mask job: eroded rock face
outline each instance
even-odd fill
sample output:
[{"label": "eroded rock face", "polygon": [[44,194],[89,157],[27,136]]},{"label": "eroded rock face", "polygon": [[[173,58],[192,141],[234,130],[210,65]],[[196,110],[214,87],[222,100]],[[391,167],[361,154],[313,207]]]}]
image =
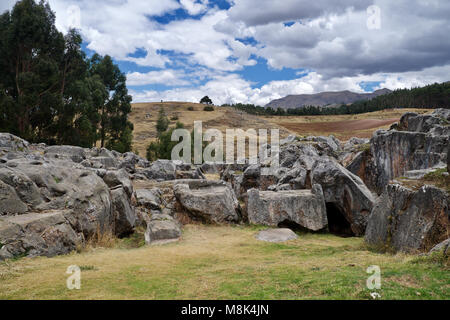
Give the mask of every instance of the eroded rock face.
[{"label": "eroded rock face", "polygon": [[443,241],[447,238],[450,231],[450,198],[446,192],[432,186],[425,186],[417,190],[412,190],[398,184],[393,184],[387,186],[381,196],[377,201],[370,215],[367,226],[365,237],[366,242],[373,246],[413,253],[427,251],[437,244]]},{"label": "eroded rock face", "polygon": [[234,193],[228,185],[222,181],[190,180],[186,181],[181,181],[174,185],[174,193],[177,200],[186,211],[194,218],[210,223],[215,223],[219,224],[223,223],[240,222],[240,208],[239,203]]},{"label": "eroded rock face", "polygon": [[135,227],[137,218],[134,206],[132,206],[130,202],[130,198],[127,193],[123,187],[119,187],[111,191],[112,200],[113,204],[114,218],[114,223],[115,227],[114,229],[116,236],[125,236],[131,233]]},{"label": "eroded rock face", "polygon": [[407,113],[403,115],[396,130],[384,131],[386,130],[380,130],[375,133],[371,141],[372,160],[374,164],[374,184],[373,188],[380,194],[391,179],[402,176],[406,171],[425,169],[441,165],[445,165],[447,162],[449,146],[450,126],[448,124],[450,120],[450,110],[446,109],[437,109],[430,115],[419,115],[415,113]]},{"label": "eroded rock face", "polygon": [[70,222],[70,218],[66,218],[72,213],[69,211],[56,211],[45,213],[33,213],[15,216],[0,218],[0,242],[2,245],[0,249],[0,260],[11,258],[19,255],[36,256],[40,255],[51,256],[68,253],[76,249],[77,244],[81,243],[82,239],[74,230]]},{"label": "eroded rock face", "polygon": [[347,170],[335,161],[328,159],[321,159],[316,162],[312,170],[312,182],[322,186],[325,202],[334,204],[344,216],[353,231],[354,235],[364,235],[365,229],[367,224],[367,220],[372,209],[374,201],[374,197],[368,188],[364,184],[361,179]]},{"label": "eroded rock face", "polygon": [[294,190],[273,192],[271,191],[260,191],[257,189],[252,189],[248,191],[248,200],[247,209],[249,222],[253,224],[259,224],[271,226],[278,226],[284,223],[294,223],[309,230],[316,231],[323,229],[327,226],[327,217],[325,203],[321,185],[314,185],[312,190]]}]

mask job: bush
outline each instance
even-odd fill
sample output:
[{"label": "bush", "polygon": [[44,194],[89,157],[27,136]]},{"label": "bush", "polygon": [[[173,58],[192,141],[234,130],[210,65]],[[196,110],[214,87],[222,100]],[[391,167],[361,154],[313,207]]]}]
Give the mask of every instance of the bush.
[{"label": "bush", "polygon": [[214,107],[210,106],[205,106],[203,110],[207,112],[211,112],[214,111]]},{"label": "bush", "polygon": [[154,161],[160,159],[170,159],[172,150],[179,142],[171,141],[171,137],[174,130],[184,128],[183,124],[177,121],[176,127],[164,132],[159,134],[157,141],[151,142],[147,149],[146,156],[149,161]]},{"label": "bush", "polygon": [[194,107],[190,106],[186,109],[189,111],[195,111]]},{"label": "bush", "polygon": [[176,115],[173,116],[169,119],[172,121],[178,121],[179,119],[180,118]]}]

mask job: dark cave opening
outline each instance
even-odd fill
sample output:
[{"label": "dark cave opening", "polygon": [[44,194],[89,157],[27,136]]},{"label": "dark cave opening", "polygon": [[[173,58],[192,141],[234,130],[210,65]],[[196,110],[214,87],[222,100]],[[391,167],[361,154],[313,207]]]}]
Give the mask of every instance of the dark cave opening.
[{"label": "dark cave opening", "polygon": [[329,202],[326,205],[329,232],[335,235],[343,237],[350,237],[354,236],[354,234],[349,223],[340,209],[336,204]]},{"label": "dark cave opening", "polygon": [[284,220],[278,224],[278,228],[287,228],[292,230],[295,232],[306,233],[313,232],[292,221],[288,220]]}]

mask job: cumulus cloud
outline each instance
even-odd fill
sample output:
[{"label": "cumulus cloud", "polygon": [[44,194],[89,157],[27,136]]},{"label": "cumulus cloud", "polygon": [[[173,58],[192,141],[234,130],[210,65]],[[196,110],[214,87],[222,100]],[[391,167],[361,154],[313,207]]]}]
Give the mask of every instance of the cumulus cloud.
[{"label": "cumulus cloud", "polygon": [[[267,59],[271,67],[279,69],[284,67],[295,68],[311,68],[328,77],[343,76],[354,76],[360,74],[370,74],[382,72],[396,72],[419,71],[430,67],[450,64],[450,41],[448,37],[450,30],[448,19],[450,15],[450,2],[433,0],[427,1],[418,0],[414,1],[401,0],[349,1],[288,1],[282,5],[271,1],[243,0],[230,9],[228,21],[222,22],[223,31],[231,32],[236,35],[250,33],[262,45],[257,54]],[[372,3],[381,9],[381,30],[370,30],[367,26],[368,15],[365,9]],[[238,30],[224,29],[232,22],[241,23]],[[246,9],[253,6],[258,9],[245,15]],[[292,25],[282,24],[290,19],[297,21]],[[311,4],[311,8],[307,8],[306,3]],[[247,31],[242,25],[248,26]]]},{"label": "cumulus cloud", "polygon": [[[91,0],[48,0],[56,15],[56,25],[62,31],[67,31],[76,22],[89,48],[104,55],[109,54],[118,61],[127,61],[136,64],[136,70],[128,71],[128,85],[132,87],[135,101],[169,100],[197,101],[207,93],[218,104],[239,102],[263,105],[286,95],[338,90],[363,91],[360,82],[380,82],[379,86],[393,89],[446,81],[450,70],[450,25],[447,20],[450,15],[450,1],[438,0],[285,0],[281,2],[269,0],[249,0],[229,1],[231,7],[227,10],[219,9],[212,0],[113,0],[109,1]],[[311,70],[297,79],[282,81],[270,81],[256,88],[238,72],[255,64],[265,59],[269,68],[282,70],[286,68]],[[367,28],[367,8],[372,4],[381,9],[381,27],[378,31]],[[176,87],[165,91],[145,90],[139,87],[156,84]],[[187,17],[172,19],[160,24],[158,17],[173,17],[181,8]],[[0,10],[11,8],[15,0],[1,0]],[[138,67],[152,67],[149,72],[138,72]],[[79,8],[79,19],[74,19],[74,8]],[[143,56],[133,55],[139,49],[144,52]],[[253,39],[247,43],[241,39]]]},{"label": "cumulus cloud", "polygon": [[145,73],[133,72],[127,74],[127,84],[131,86],[141,86],[153,84],[164,84],[168,86],[184,86],[189,84],[189,82],[183,79],[187,75],[181,70],[177,70],[165,69],[167,70],[156,71],[152,71]]},{"label": "cumulus cloud", "polygon": [[342,13],[351,8],[359,10],[365,9],[373,3],[373,0],[319,0],[309,1],[285,0],[281,3],[273,0],[241,0],[236,2],[234,6],[230,9],[230,18],[234,21],[243,21],[249,26],[262,25],[275,22],[283,22],[301,19],[307,20],[319,17],[331,13],[331,14]]}]

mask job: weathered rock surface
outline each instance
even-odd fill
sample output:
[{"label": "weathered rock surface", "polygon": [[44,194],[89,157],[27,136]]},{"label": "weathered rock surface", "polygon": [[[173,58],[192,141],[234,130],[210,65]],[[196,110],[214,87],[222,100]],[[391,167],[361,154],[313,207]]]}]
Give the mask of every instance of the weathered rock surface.
[{"label": "weathered rock surface", "polygon": [[138,205],[146,208],[152,210],[160,210],[162,202],[161,201],[161,190],[157,188],[152,188],[154,189],[137,189],[136,192],[136,197]]},{"label": "weathered rock surface", "polygon": [[[0,164],[0,215],[3,225],[0,234],[3,251],[0,259],[18,255],[50,255],[69,253],[78,244],[82,245],[85,240],[99,233],[108,233],[116,231],[118,236],[132,232],[135,222],[135,214],[133,202],[134,194],[127,170],[116,168],[110,171],[83,166],[81,163],[99,156],[112,159],[121,159],[119,154],[103,149],[86,149],[69,146],[59,146],[31,145],[21,139],[8,134],[0,134],[4,159]],[[15,234],[10,230],[16,230]]]},{"label": "weathered rock surface", "polygon": [[145,240],[147,244],[154,244],[161,243],[178,240],[181,236],[181,232],[180,225],[171,216],[164,214],[154,214],[151,218],[147,226],[147,229],[145,235]]},{"label": "weathered rock surface", "polygon": [[297,239],[298,237],[291,229],[285,228],[279,228],[275,229],[269,229],[261,231],[255,236],[258,240],[262,241],[271,242],[284,242]]},{"label": "weathered rock surface", "polygon": [[278,226],[284,223],[294,223],[309,230],[316,231],[323,229],[327,226],[327,219],[325,203],[322,191],[321,185],[314,185],[312,190],[295,190],[274,192],[270,191],[260,191],[257,189],[252,189],[248,191],[248,200],[247,209],[249,222],[255,224],[259,224],[271,226]]},{"label": "weathered rock surface", "polygon": [[0,260],[11,258],[19,255],[36,256],[40,255],[51,256],[68,253],[75,249],[78,243],[81,243],[82,237],[74,231],[68,217],[72,213],[69,211],[55,211],[57,212],[39,213],[32,213],[9,217],[0,218]]},{"label": "weathered rock surface", "polygon": [[419,115],[415,113],[407,113],[403,115],[398,126],[398,130],[389,130],[391,131],[380,130],[375,133],[371,141],[372,160],[374,163],[374,185],[373,187],[379,194],[392,178],[403,176],[406,171],[425,169],[447,163],[447,156],[449,147],[450,127],[448,124],[450,120],[450,110],[446,109],[437,109],[430,115]]},{"label": "weathered rock surface", "polygon": [[450,231],[450,199],[448,194],[443,190],[430,186],[426,186],[422,187],[418,190],[413,190],[397,184],[386,186],[385,190],[377,201],[370,215],[368,222],[365,236],[365,240],[371,245],[383,247],[397,251],[410,252],[414,253],[428,251],[434,246],[447,238]]},{"label": "weathered rock surface", "polygon": [[227,223],[240,221],[240,207],[235,195],[231,188],[223,181],[190,180],[184,181],[183,180],[174,185],[174,193],[178,201],[185,210],[194,218],[210,223]]},{"label": "weathered rock surface", "polygon": [[123,187],[119,187],[111,191],[112,200],[113,204],[114,220],[114,231],[117,236],[124,236],[130,234],[133,230],[136,224],[137,217],[134,206],[132,206],[130,202],[130,198],[127,193]]}]

